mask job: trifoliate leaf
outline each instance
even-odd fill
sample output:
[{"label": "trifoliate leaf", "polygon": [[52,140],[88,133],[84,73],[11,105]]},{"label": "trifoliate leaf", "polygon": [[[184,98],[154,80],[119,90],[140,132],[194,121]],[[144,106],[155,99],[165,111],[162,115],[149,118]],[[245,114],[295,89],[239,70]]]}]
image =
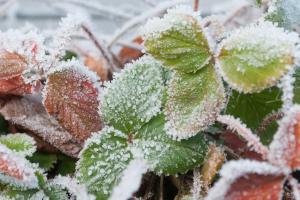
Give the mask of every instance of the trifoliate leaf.
[{"label": "trifoliate leaf", "polygon": [[114,186],[119,182],[123,171],[132,158],[132,155],[128,146],[127,141],[127,135],[119,131],[109,127],[106,127],[86,141],[85,146],[80,154],[80,159],[77,164],[76,176],[80,183],[84,184],[90,193],[94,194],[98,199],[107,199],[110,195]]},{"label": "trifoliate leaf", "polygon": [[210,51],[208,41],[204,33],[200,23],[197,19],[199,16],[190,9],[183,7],[177,7],[177,8],[168,10],[168,13],[162,18],[156,18],[149,20],[143,29],[146,50],[157,59],[163,62],[164,66],[170,68],[186,73],[195,72],[208,64],[213,57]]},{"label": "trifoliate leaf", "polygon": [[188,74],[175,72],[174,75],[169,84],[168,91],[168,97],[165,111],[167,120],[166,127],[167,133],[179,139],[182,139],[190,137],[205,129],[214,122],[222,108],[225,97],[223,85],[212,66],[208,66],[193,74]]},{"label": "trifoliate leaf", "polygon": [[32,156],[28,158],[32,163],[36,163],[38,164],[40,168],[42,168],[46,171],[52,169],[57,160],[57,158],[56,154],[45,153],[41,152],[35,152]]},{"label": "trifoliate leaf", "polygon": [[273,87],[264,90],[258,93],[248,94],[239,93],[233,90],[226,108],[226,114],[229,114],[239,118],[245,123],[246,123],[248,127],[254,130],[258,127],[264,118],[268,115],[279,110],[282,106],[281,95],[281,91],[277,87]]},{"label": "trifoliate leaf", "polygon": [[0,137],[0,144],[2,144],[6,146],[6,147],[10,149],[17,154],[23,156],[30,156],[36,151],[35,140],[31,137],[25,134],[17,133],[15,134],[4,135]]},{"label": "trifoliate leaf", "polygon": [[73,60],[67,63],[63,63],[58,67],[49,73],[46,85],[44,89],[44,104],[48,113],[53,116],[56,117],[61,126],[67,130],[78,142],[83,143],[92,133],[100,130],[102,125],[101,122],[100,117],[97,111],[98,110],[99,102],[98,98],[99,92],[98,77],[93,73],[89,71],[83,66]]},{"label": "trifoliate leaf", "polygon": [[161,107],[163,94],[163,83],[160,64],[152,58],[148,56],[144,56],[131,64],[127,65],[123,71],[119,74],[115,74],[113,81],[110,83],[106,83],[106,88],[102,100],[102,105],[100,109],[104,120],[112,126],[126,133],[131,133],[137,130],[159,112]]},{"label": "trifoliate leaf", "polygon": [[284,29],[276,27],[276,26],[269,22],[261,22],[261,23],[248,26],[248,27],[240,29],[234,32],[226,39],[222,42],[218,58],[218,67],[224,79],[228,82],[230,86],[239,91],[246,93],[250,93],[262,91],[264,89],[275,85],[278,81],[295,63],[296,45],[298,41],[298,34],[285,32]]},{"label": "trifoliate leaf", "polygon": [[164,128],[165,120],[163,115],[159,115],[153,119],[139,130],[137,134],[133,139],[134,143],[134,147],[138,149],[143,153],[145,160],[149,163],[152,170],[159,174],[172,174],[183,173],[203,163],[207,153],[208,149],[207,142],[203,135],[199,134],[193,137],[186,140],[177,141],[172,139],[172,137],[166,134]]},{"label": "trifoliate leaf", "polygon": [[278,25],[287,29],[291,30],[295,29],[299,31],[300,25],[300,6],[298,1],[296,0],[272,0],[272,2],[269,8],[268,12],[265,17],[265,19],[273,22],[278,24]]}]

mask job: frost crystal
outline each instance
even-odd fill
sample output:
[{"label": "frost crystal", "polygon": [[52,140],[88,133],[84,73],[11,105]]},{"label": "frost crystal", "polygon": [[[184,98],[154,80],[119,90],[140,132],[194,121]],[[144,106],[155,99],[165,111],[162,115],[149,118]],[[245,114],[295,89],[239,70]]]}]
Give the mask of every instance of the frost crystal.
[{"label": "frost crystal", "polygon": [[130,64],[126,65],[125,69],[120,74],[114,74],[114,78],[112,82],[107,82],[105,85],[105,89],[102,97],[100,109],[101,115],[106,122],[123,131],[127,133],[138,130],[143,124],[147,122],[160,111],[163,92],[163,84],[161,72],[161,65],[149,56],[145,56]]},{"label": "frost crystal", "polygon": [[125,200],[130,199],[130,198],[134,192],[138,189],[141,183],[142,177],[143,174],[147,172],[148,166],[145,160],[137,158],[133,160],[129,163],[127,168],[123,171],[123,175],[121,180],[119,184],[115,187],[114,187],[112,195],[111,194],[110,200]]},{"label": "frost crystal", "polygon": [[270,22],[261,21],[257,24],[253,24],[244,28],[239,29],[230,34],[230,36],[222,42],[218,51],[217,67],[219,68],[219,71],[223,77],[234,89],[247,93],[257,92],[276,84],[278,80],[294,66],[298,59],[299,52],[297,45],[299,41],[298,34],[286,31],[282,28],[277,27]]},{"label": "frost crystal", "polygon": [[36,176],[35,175],[36,170],[38,170],[36,166],[30,163],[24,157],[20,156],[9,149],[5,146],[4,145],[0,145],[0,180],[5,183],[10,184],[14,186],[18,186],[26,188],[34,188],[38,187],[38,181]]}]

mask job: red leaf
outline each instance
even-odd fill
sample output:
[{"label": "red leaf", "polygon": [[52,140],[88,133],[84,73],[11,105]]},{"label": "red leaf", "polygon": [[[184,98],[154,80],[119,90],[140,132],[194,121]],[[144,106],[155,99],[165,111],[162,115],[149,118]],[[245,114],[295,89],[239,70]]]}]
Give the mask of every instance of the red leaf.
[{"label": "red leaf", "polygon": [[225,197],[225,200],[279,200],[281,196],[281,193],[283,185],[283,176],[268,175],[248,174],[242,177],[238,178],[230,187]]},{"label": "red leaf", "polygon": [[91,79],[91,74],[86,73],[85,69],[78,68],[74,67],[64,68],[62,70],[51,73],[48,77],[45,89],[44,104],[48,113],[56,118],[62,127],[66,129],[78,142],[83,143],[92,133],[101,130],[102,125],[98,111],[99,102],[98,99],[98,89],[94,83],[98,80],[95,74]]},{"label": "red leaf", "polygon": [[[33,92],[35,88],[30,84],[26,84],[23,79],[22,76],[23,71],[24,71],[27,64],[24,58],[16,53],[11,53],[4,50],[0,51],[0,94],[3,95],[9,94],[16,95],[20,95],[29,94]],[[40,84],[37,85],[40,86]]]},{"label": "red leaf", "polygon": [[[142,56],[144,54],[140,51],[132,48],[126,47],[123,47],[119,53],[119,59],[123,67],[124,65],[125,64],[131,62],[133,60],[135,60]],[[133,43],[137,44],[141,44],[143,41],[141,37],[138,37],[133,40]]]},{"label": "red leaf", "polygon": [[286,167],[290,168],[294,170],[300,169],[300,105],[295,105],[297,106],[292,107],[285,117],[280,121],[280,125],[278,130],[274,137],[273,141],[270,145],[270,152],[269,159],[273,164],[278,165],[282,167]]},{"label": "red leaf", "polygon": [[108,80],[108,70],[106,66],[105,68],[105,60],[101,59],[97,59],[91,56],[86,56],[85,59],[84,64],[91,70],[97,73],[97,74],[101,79],[101,81],[105,81]]}]

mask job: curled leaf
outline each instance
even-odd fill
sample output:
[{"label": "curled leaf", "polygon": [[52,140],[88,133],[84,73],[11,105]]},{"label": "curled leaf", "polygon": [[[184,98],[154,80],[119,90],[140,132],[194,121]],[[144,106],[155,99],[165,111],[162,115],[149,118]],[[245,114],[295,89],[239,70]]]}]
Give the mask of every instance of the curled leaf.
[{"label": "curled leaf", "polygon": [[162,18],[156,18],[149,20],[142,30],[144,37],[146,50],[157,59],[163,62],[164,66],[178,71],[187,73],[191,72],[195,72],[208,64],[213,57],[209,47],[208,41],[204,33],[200,23],[197,18],[201,17],[197,13],[193,13],[191,9],[184,7],[177,7],[177,8],[168,10],[168,13]]},{"label": "curled leaf", "polygon": [[223,107],[223,103],[225,99],[224,87],[220,79],[217,75],[213,67],[210,65],[205,67],[193,74],[185,74],[175,72],[169,84],[168,95],[165,112],[168,123],[167,121],[166,127],[167,133],[178,139],[182,139],[190,137],[205,129],[213,123]]},{"label": "curled leaf", "polygon": [[92,133],[101,130],[102,125],[98,111],[99,102],[98,98],[99,92],[98,79],[95,74],[87,70],[82,66],[74,61],[67,63],[62,63],[62,66],[57,68],[48,74],[46,86],[44,89],[44,104],[48,113],[56,118],[61,126],[67,130],[78,142],[83,143]]},{"label": "curled leaf", "polygon": [[254,93],[275,85],[282,76],[288,72],[288,70],[292,68],[296,61],[296,45],[299,41],[297,33],[287,33],[284,29],[276,27],[276,26],[269,22],[260,22],[259,24],[255,24],[238,30],[234,32],[226,39],[222,42],[218,56],[217,65],[223,77],[229,84],[233,88],[241,92],[248,93]]}]

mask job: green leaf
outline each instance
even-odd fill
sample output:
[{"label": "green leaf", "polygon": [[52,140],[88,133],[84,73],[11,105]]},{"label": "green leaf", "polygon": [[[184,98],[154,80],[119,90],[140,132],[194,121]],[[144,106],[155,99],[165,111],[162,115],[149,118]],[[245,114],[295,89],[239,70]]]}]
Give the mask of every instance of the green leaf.
[{"label": "green leaf", "polygon": [[99,199],[107,199],[110,195],[114,186],[119,182],[123,171],[132,158],[132,155],[128,146],[127,141],[127,135],[119,131],[109,127],[106,127],[98,133],[93,135],[90,139],[88,139],[83,149],[80,154],[80,159],[77,164],[76,176],[80,183],[85,184],[89,192],[93,194]]},{"label": "green leaf", "polygon": [[171,174],[184,173],[189,170],[203,163],[208,151],[207,141],[203,135],[199,134],[187,140],[176,141],[166,134],[164,128],[165,120],[163,115],[159,115],[153,119],[138,131],[138,133],[134,139],[134,146],[139,149],[143,152],[144,157],[151,166],[150,166],[152,170],[159,174]]},{"label": "green leaf", "polygon": [[294,85],[294,103],[300,104],[300,68],[298,67],[297,67],[293,76],[294,76],[295,80]]},{"label": "green leaf", "polygon": [[219,77],[217,75],[213,67],[210,65],[193,74],[175,73],[168,86],[168,97],[165,110],[167,121],[168,121],[166,125],[167,133],[179,139],[187,138],[192,136],[205,129],[213,123],[223,107],[225,96],[223,84]]},{"label": "green leaf", "polygon": [[159,112],[161,107],[163,94],[163,87],[162,72],[160,64],[152,58],[148,56],[144,56],[134,63],[127,65],[123,71],[119,74],[115,74],[113,81],[110,83],[106,83],[106,88],[102,100],[101,112],[104,120],[112,126],[128,134],[136,131],[137,130]]},{"label": "green leaf", "polygon": [[30,156],[36,151],[35,140],[31,137],[25,134],[17,133],[16,134],[12,134],[4,135],[0,137],[0,144],[2,144],[16,153],[23,156]]},{"label": "green leaf", "polygon": [[151,20],[143,27],[145,40],[145,45],[147,52],[157,59],[163,62],[164,66],[178,71],[187,73],[191,72],[195,72],[207,65],[213,57],[209,47],[208,41],[197,18],[200,18],[191,10],[185,10],[179,7],[168,11],[168,12],[162,19],[156,18]]},{"label": "green leaf", "polygon": [[23,189],[8,186],[4,186],[4,187],[0,192],[0,199],[7,200],[27,200],[42,199],[45,197],[44,192],[38,189],[33,189],[21,190]]},{"label": "green leaf", "polygon": [[273,1],[268,12],[265,17],[265,19],[276,23],[280,26],[290,30],[297,29],[299,32],[300,24],[300,5],[298,0],[273,0]]},{"label": "green leaf", "polygon": [[58,156],[58,162],[56,168],[56,173],[61,175],[63,176],[73,174],[75,172],[76,160],[75,160],[72,158],[62,154],[61,154],[59,155]]},{"label": "green leaf", "polygon": [[271,87],[273,88],[266,89],[259,93],[247,94],[239,93],[233,90],[228,103],[225,113],[232,115],[241,119],[245,123],[246,123],[248,127],[254,130],[258,127],[264,118],[269,114],[277,111],[281,108],[282,104],[281,97],[281,91],[276,87]]},{"label": "green leaf", "polygon": [[36,163],[38,164],[40,168],[42,168],[46,171],[48,171],[53,168],[54,165],[57,161],[57,156],[54,154],[45,153],[41,152],[35,152],[32,156],[28,158],[32,163]]},{"label": "green leaf", "polygon": [[248,93],[258,92],[275,85],[282,76],[288,72],[293,66],[295,61],[296,45],[298,41],[298,35],[294,33],[287,33],[281,28],[275,27],[271,22],[262,22],[259,24],[254,24],[234,32],[225,40],[222,43],[218,57],[218,67],[223,77],[229,84],[233,88],[241,92]]},{"label": "green leaf", "polygon": [[61,60],[66,61],[74,59],[78,57],[76,53],[72,51],[67,50],[66,49],[65,54]]}]

